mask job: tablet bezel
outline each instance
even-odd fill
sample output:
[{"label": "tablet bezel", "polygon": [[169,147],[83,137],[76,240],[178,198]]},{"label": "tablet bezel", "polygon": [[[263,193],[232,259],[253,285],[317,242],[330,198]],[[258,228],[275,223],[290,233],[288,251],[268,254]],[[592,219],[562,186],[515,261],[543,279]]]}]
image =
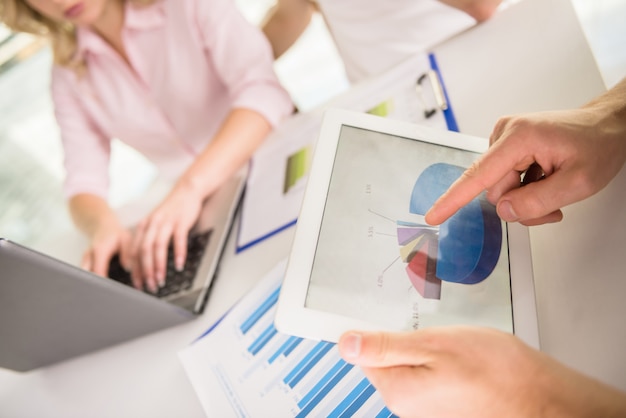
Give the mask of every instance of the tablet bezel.
[{"label": "tablet bezel", "polygon": [[[305,304],[314,261],[336,153],[342,127],[349,126],[458,149],[481,153],[488,149],[487,139],[422,126],[357,112],[338,109],[328,109],[325,113],[314,155],[284,279],[279,298],[275,321],[276,328],[284,333],[311,339],[336,342],[342,333],[351,329],[380,330],[382,326],[354,318],[309,308]],[[539,336],[528,228],[519,224],[507,224],[505,231],[508,235],[508,244],[513,325],[514,334],[533,347],[539,348]]]}]

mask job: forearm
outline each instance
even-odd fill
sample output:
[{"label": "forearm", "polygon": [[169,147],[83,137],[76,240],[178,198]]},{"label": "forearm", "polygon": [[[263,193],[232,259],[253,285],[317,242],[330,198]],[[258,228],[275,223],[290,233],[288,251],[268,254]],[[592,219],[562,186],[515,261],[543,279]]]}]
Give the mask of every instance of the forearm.
[{"label": "forearm", "polygon": [[535,389],[538,399],[536,403],[538,407],[536,416],[572,418],[593,418],[597,417],[616,418],[626,416],[626,393],[620,391],[599,381],[568,368],[561,364],[551,361],[552,365],[548,365],[544,368],[545,378],[539,378],[538,385]]},{"label": "forearm", "polygon": [[605,93],[586,104],[582,109],[587,109],[597,114],[600,119],[598,123],[606,126],[608,133],[618,138],[623,145],[622,150],[624,158],[626,159],[626,78]]},{"label": "forearm", "polygon": [[613,171],[618,172],[626,162],[626,78],[602,95],[594,99],[581,108],[592,118],[594,126],[592,126],[593,132],[589,135],[589,139],[594,140],[598,140],[598,146],[604,149],[598,150],[598,155],[605,155],[608,159],[605,164],[611,165],[616,165]]},{"label": "forearm", "polygon": [[115,213],[104,199],[93,194],[82,193],[74,196],[70,199],[69,204],[70,213],[73,220],[78,229],[85,233],[88,237],[92,238],[100,227],[107,224],[113,226],[119,226],[119,222]]},{"label": "forearm", "polygon": [[235,109],[228,116],[218,132],[213,139],[187,170],[183,174],[176,184],[174,190],[179,189],[190,190],[203,198],[208,197],[248,161],[256,150],[271,131],[271,127],[264,117],[254,111],[246,109]]},{"label": "forearm", "polygon": [[626,78],[624,78],[613,87],[601,95],[592,100],[583,107],[588,108],[592,108],[603,109],[612,113],[626,126]]},{"label": "forearm", "polygon": [[262,29],[269,41],[272,47],[274,58],[278,58],[291,47],[305,30],[309,24],[315,9],[314,5],[308,0],[279,0],[275,6],[270,9],[262,24]]}]

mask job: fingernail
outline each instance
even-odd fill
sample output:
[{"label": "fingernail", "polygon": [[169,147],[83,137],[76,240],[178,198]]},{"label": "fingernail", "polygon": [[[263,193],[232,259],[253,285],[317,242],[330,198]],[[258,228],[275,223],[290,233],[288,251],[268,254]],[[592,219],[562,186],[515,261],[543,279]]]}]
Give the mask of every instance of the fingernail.
[{"label": "fingernail", "polygon": [[156,276],[159,287],[163,287],[165,284],[165,279],[163,274],[159,272],[158,274],[157,272],[157,276]]},{"label": "fingernail", "polygon": [[176,270],[179,272],[183,271],[184,265],[184,260],[182,257],[178,257],[177,259],[176,257],[175,266]]},{"label": "fingernail", "polygon": [[425,213],[424,218],[429,218],[432,211],[432,207]]},{"label": "fingernail", "polygon": [[354,333],[348,333],[342,340],[342,348],[341,352],[345,357],[350,358],[358,358],[360,354],[361,348],[362,338],[360,334]]},{"label": "fingernail", "polygon": [[515,212],[510,201],[503,201],[498,205],[498,209],[497,211],[499,216],[505,221],[510,222],[516,222],[519,218]]},{"label": "fingernail", "polygon": [[148,283],[148,287],[151,293],[156,294],[158,290],[155,280],[154,282],[151,278],[146,279],[148,280],[147,285]]}]

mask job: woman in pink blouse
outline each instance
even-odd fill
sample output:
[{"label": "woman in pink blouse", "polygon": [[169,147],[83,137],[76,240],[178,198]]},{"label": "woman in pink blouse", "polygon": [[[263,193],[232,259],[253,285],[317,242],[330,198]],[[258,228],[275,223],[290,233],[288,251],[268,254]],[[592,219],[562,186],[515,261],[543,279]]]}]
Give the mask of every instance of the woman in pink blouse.
[{"label": "woman in pink blouse", "polygon": [[[65,153],[66,178],[64,188],[74,222],[90,238],[90,246],[83,258],[83,267],[105,276],[112,254],[119,253],[123,266],[131,270],[135,287],[146,285],[153,292],[164,282],[168,244],[173,242],[176,266],[181,269],[186,257],[187,234],[199,214],[202,201],[245,164],[273,127],[294,110],[292,102],[274,74],[271,48],[259,29],[247,22],[231,0],[0,0],[0,19],[11,29],[49,37],[55,60],[52,76],[52,95]],[[157,166],[162,174],[176,180],[167,197],[138,225],[133,234],[123,226],[107,202],[110,149],[114,137],[139,151]]]}]

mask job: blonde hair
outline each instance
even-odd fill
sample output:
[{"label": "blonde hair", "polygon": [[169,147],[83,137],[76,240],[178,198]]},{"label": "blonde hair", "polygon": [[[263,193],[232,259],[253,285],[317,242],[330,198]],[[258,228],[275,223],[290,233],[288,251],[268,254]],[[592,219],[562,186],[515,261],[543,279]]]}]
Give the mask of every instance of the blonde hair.
[{"label": "blonde hair", "polygon": [[[55,64],[68,67],[78,70],[84,68],[85,64],[76,54],[77,42],[75,25],[68,22],[58,21],[53,20],[43,15],[34,9],[23,0],[0,0],[0,22],[2,22],[10,29],[17,32],[23,32],[47,38],[50,42]],[[153,3],[158,0],[124,0],[140,5],[148,5]]]}]

